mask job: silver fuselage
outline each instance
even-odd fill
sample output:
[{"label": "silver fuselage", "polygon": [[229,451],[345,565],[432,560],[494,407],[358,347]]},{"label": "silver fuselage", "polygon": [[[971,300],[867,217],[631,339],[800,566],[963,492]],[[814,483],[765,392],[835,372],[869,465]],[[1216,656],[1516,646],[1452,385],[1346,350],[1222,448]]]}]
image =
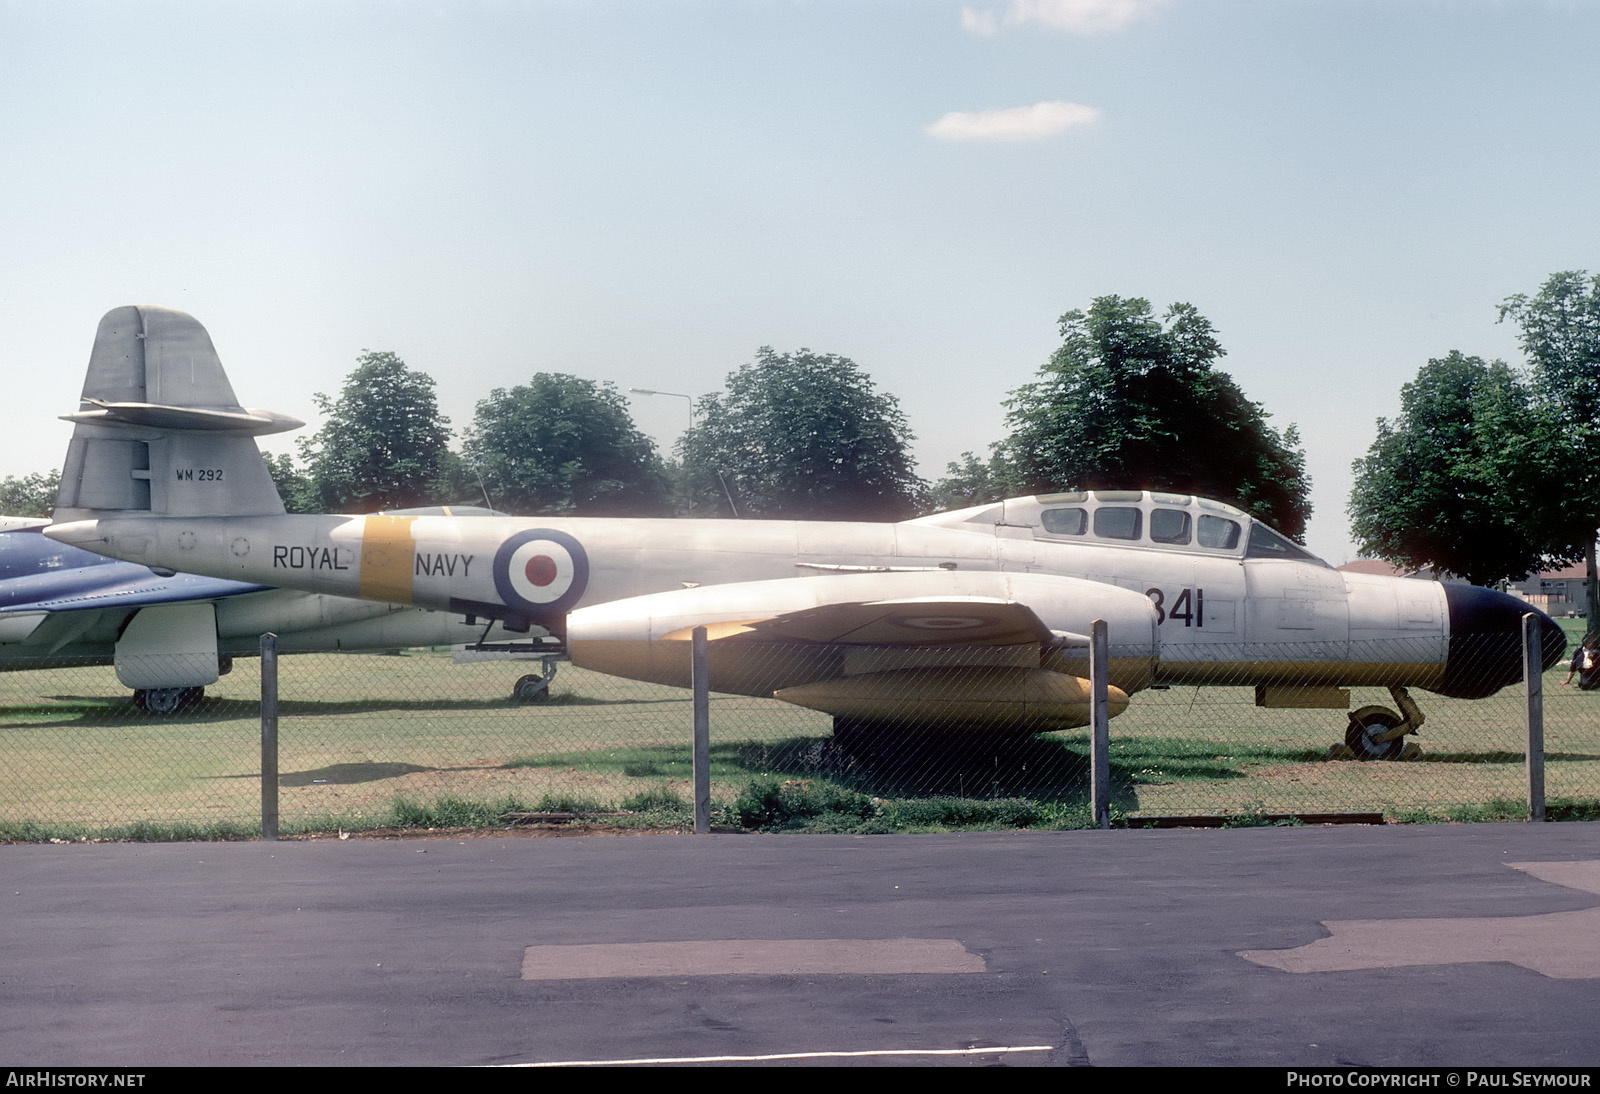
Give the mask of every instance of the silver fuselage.
[{"label": "silver fuselage", "polygon": [[[872,573],[908,570],[1025,573],[1081,579],[1141,594],[1155,607],[1160,681],[1256,683],[1439,685],[1448,653],[1450,616],[1443,588],[1434,582],[1339,573],[1315,558],[1246,558],[1247,534],[1227,550],[1065,537],[1047,532],[1038,519],[1053,499],[1030,498],[903,523],[408,516],[284,516],[228,518],[114,517],[55,526],[49,534],[78,546],[154,566],[314,592],[392,602],[558,629],[557,618],[596,604],[708,585],[737,585],[808,576],[856,574],[864,596],[872,593]],[[530,570],[510,548],[519,538],[555,562],[545,586],[528,585]],[[1085,620],[1043,618],[1053,630],[1081,631]],[[1233,520],[1249,527],[1250,518],[1232,511]]]}]

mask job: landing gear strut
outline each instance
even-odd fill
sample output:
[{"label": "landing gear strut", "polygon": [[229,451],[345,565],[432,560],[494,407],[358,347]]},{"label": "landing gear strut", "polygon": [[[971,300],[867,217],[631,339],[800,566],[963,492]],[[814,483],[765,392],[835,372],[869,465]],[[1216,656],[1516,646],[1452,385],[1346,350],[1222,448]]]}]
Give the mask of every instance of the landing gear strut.
[{"label": "landing gear strut", "polygon": [[1344,742],[1359,760],[1400,759],[1408,746],[1405,736],[1416,733],[1426,719],[1404,686],[1392,686],[1388,689],[1400,713],[1380,705],[1369,705],[1351,712]]}]

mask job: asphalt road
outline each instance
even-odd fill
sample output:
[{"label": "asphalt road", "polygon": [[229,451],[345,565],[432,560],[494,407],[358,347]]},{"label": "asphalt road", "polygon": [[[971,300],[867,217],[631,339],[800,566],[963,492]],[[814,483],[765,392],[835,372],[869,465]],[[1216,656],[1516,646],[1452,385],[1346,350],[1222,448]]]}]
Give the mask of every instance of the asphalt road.
[{"label": "asphalt road", "polygon": [[772,1056],[784,1063],[1154,1065],[1600,1065],[1600,825],[1510,825],[975,834],[889,837],[665,836],[0,847],[0,1066],[238,1064],[464,1065]]}]

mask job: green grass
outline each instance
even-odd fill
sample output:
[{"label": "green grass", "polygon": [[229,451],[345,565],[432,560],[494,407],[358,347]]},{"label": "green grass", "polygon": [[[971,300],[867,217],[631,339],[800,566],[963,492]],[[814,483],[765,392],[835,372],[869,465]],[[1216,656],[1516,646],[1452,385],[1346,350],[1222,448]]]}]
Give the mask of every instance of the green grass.
[{"label": "green grass", "polygon": [[[400,656],[306,655],[283,658],[280,683],[280,807],[283,832],[502,824],[508,811],[629,812],[628,824],[686,825],[691,788],[688,693],[561,668],[549,702],[525,707],[509,700],[510,686],[526,666],[503,663],[453,665],[448,655],[423,651]],[[1401,820],[1510,819],[1523,816],[1520,689],[1477,703],[1416,693],[1427,716],[1418,763],[1360,763],[1326,758],[1343,735],[1343,712],[1261,710],[1248,688],[1178,689],[1142,693],[1112,725],[1113,813],[1131,820],[1162,814],[1229,814],[1241,819],[1265,813],[1380,811]],[[155,838],[247,838],[258,829],[259,787],[258,665],[242,659],[195,710],[166,720],[136,713],[108,667],[0,674],[0,839]],[[1071,827],[1088,823],[1087,738],[1083,730],[1012,739],[923,737],[865,755],[835,748],[826,716],[768,700],[714,696],[712,776],[720,823],[782,830],[925,831],[971,827]],[[1565,666],[1546,675],[1547,784],[1552,818],[1600,816],[1600,695],[1557,687]],[[1384,691],[1358,688],[1354,703],[1389,702]],[[744,805],[792,783],[765,808]]]},{"label": "green grass", "polygon": [[766,779],[753,781],[732,805],[731,815],[742,827],[778,832],[821,832],[863,834],[929,832],[959,829],[988,830],[1022,828],[1062,829],[1094,827],[1087,803],[1062,804],[1021,797],[978,799],[938,795],[908,799],[881,799],[824,782]]}]

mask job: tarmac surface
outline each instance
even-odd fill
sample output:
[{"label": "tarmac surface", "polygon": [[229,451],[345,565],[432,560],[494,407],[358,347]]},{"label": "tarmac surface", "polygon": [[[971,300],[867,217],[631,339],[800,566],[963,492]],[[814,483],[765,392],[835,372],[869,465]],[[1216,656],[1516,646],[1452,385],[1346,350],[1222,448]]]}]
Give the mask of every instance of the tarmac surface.
[{"label": "tarmac surface", "polygon": [[207,1064],[462,1065],[684,1060],[956,1065],[1593,1066],[1600,1063],[1600,825],[1494,825],[967,834],[919,836],[660,836],[176,844],[17,845],[0,849],[0,1067]]}]

